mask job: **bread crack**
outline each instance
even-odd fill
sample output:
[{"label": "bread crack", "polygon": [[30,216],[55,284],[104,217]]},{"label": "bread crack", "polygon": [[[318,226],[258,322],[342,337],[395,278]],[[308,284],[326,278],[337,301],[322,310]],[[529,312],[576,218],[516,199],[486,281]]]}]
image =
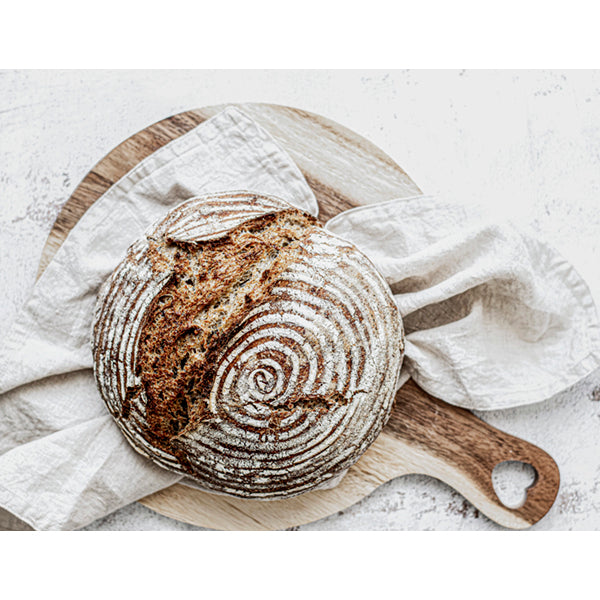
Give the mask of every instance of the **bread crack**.
[{"label": "bread crack", "polygon": [[171,269],[172,276],[148,309],[139,340],[136,368],[147,396],[146,414],[148,426],[163,450],[170,451],[171,440],[192,428],[192,424],[211,418],[206,402],[214,380],[214,368],[220,351],[251,309],[264,301],[278,276],[293,259],[295,250],[318,225],[314,217],[293,209],[253,219],[236,228],[222,238],[195,243],[165,240],[151,240],[149,254],[154,269],[163,272]]}]

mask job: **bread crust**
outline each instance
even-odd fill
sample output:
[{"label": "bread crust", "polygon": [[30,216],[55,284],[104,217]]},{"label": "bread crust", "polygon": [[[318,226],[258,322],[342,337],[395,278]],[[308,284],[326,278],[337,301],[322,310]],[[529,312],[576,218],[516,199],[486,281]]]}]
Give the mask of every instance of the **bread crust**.
[{"label": "bread crust", "polygon": [[279,199],[243,191],[195,198],[178,206],[134,244],[99,293],[93,329],[94,369],[99,390],[115,420],[135,450],[162,466],[192,478],[204,489],[236,496],[266,499],[290,497],[329,484],[352,465],[376,438],[389,416],[403,355],[402,322],[388,286],[365,256],[352,245],[323,230],[316,219]]}]

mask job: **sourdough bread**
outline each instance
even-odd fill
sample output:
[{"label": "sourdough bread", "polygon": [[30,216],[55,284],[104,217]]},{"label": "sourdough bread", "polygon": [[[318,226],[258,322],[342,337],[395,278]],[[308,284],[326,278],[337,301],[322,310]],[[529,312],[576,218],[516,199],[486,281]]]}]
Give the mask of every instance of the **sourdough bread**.
[{"label": "sourdough bread", "polygon": [[323,230],[315,218],[278,199],[243,191],[195,198],[174,208],[127,251],[127,255],[101,289],[96,307],[93,332],[94,369],[99,391],[114,419],[135,449],[161,466],[192,478],[204,489],[236,496],[267,499],[288,497],[331,484],[355,462],[379,434],[390,414],[403,354],[402,322],[388,286],[367,258],[352,245]]}]

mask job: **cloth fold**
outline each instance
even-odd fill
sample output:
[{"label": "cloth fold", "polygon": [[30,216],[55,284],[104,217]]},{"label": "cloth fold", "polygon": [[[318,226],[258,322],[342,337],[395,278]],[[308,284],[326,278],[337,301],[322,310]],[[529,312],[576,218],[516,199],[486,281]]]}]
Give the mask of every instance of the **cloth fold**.
[{"label": "cloth fold", "polygon": [[[134,452],[113,422],[95,388],[90,345],[91,321],[98,288],[120,261],[129,245],[173,205],[203,193],[245,189],[277,196],[316,216],[317,200],[294,162],[266,131],[234,107],[229,108],[152,154],[115,184],[84,214],[34,287],[31,296],[0,346],[0,505],[37,529],[77,529],[127,504],[181,480],[180,476],[160,468]],[[356,244],[388,280],[404,319],[407,340],[402,382],[411,376],[428,391],[446,401],[471,408],[490,409],[541,401],[600,366],[598,320],[588,288],[571,266],[540,240],[510,224],[493,224],[453,204],[422,196],[352,209],[327,222],[327,230]]]},{"label": "cloth fold", "polygon": [[539,402],[570,386],[600,366],[600,329],[597,313],[589,289],[570,263],[528,230],[508,221],[501,223],[487,222],[477,209],[426,196],[420,196],[356,208],[334,217],[325,226],[329,231],[350,240],[369,257],[390,285],[403,319],[406,337],[406,354],[403,369],[403,382],[410,376],[429,393],[450,403],[470,409],[493,410]]}]

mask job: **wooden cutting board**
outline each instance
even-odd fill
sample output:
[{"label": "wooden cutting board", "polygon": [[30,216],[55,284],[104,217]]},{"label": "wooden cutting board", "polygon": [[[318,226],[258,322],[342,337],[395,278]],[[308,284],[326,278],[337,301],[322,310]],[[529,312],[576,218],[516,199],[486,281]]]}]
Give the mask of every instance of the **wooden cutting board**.
[{"label": "wooden cutting board", "polygon": [[[553,459],[538,447],[487,425],[470,412],[447,404],[431,396],[410,380],[397,394],[390,420],[377,440],[350,470],[339,486],[331,490],[311,492],[291,499],[266,502],[233,498],[205,493],[179,483],[140,500],[142,504],[166,516],[200,526],[226,530],[244,530],[283,529],[320,519],[344,509],[360,500],[386,481],[410,473],[426,474],[442,480],[459,492],[489,518],[508,528],[526,528],[541,519],[552,506],[559,489],[559,470]],[[238,104],[239,108],[270,132],[296,162],[317,197],[322,223],[344,210],[360,205],[421,194],[419,188],[395,162],[372,143],[329,119],[295,108],[264,104]],[[220,111],[225,106],[214,106],[181,113],[154,124],[126,140],[95,165],[62,208],[45,245],[40,265],[39,276],[83,213],[112,185],[145,157]],[[492,482],[492,469],[503,461],[521,461],[532,465],[536,472],[536,479],[528,491],[525,503],[517,508],[505,507],[495,493]]]}]

